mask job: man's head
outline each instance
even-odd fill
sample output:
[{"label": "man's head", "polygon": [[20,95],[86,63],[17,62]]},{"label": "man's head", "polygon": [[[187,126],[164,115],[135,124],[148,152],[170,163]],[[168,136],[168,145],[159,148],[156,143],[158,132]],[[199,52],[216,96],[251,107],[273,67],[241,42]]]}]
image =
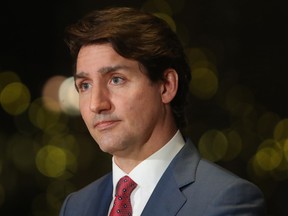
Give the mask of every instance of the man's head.
[{"label": "man's head", "polygon": [[145,69],[150,80],[154,82],[164,79],[164,73],[166,69],[172,68],[178,73],[178,90],[175,98],[171,101],[171,105],[176,123],[179,128],[183,127],[185,122],[184,111],[184,106],[186,102],[186,97],[188,90],[188,86],[191,78],[189,65],[187,64],[185,55],[181,44],[176,35],[165,21],[157,17],[139,10],[130,8],[121,7],[97,11],[93,11],[78,22],[67,29],[67,37],[66,41],[70,49],[72,56],[76,63],[76,58],[81,47],[94,44],[102,44],[109,43],[117,53],[125,58],[138,61]]}]

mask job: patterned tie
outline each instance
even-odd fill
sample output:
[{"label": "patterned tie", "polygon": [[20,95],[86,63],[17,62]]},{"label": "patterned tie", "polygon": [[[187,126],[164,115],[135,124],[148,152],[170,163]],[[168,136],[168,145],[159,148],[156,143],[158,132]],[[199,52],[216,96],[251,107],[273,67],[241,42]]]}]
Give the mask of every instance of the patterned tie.
[{"label": "patterned tie", "polygon": [[132,208],[130,199],[130,195],[137,185],[134,181],[127,176],[123,176],[118,182],[116,187],[116,191],[113,208],[112,209],[109,216],[132,216]]}]

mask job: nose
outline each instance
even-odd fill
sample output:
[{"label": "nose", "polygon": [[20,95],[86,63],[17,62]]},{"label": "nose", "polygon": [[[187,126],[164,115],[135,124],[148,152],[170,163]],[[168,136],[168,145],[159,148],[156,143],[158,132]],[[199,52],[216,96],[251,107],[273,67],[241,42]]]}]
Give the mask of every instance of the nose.
[{"label": "nose", "polygon": [[96,87],[94,86],[92,90],[92,92],[90,96],[90,110],[93,112],[97,113],[101,113],[109,111],[111,107],[111,105],[108,91],[104,88],[99,87],[101,86]]}]

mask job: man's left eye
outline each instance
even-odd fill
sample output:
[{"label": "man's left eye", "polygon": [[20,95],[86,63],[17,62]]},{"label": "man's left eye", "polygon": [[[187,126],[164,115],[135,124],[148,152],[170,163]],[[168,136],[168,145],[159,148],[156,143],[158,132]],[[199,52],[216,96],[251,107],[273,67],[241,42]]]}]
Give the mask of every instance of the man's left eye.
[{"label": "man's left eye", "polygon": [[114,84],[120,84],[124,82],[124,79],[120,77],[114,77],[111,79],[111,83]]}]

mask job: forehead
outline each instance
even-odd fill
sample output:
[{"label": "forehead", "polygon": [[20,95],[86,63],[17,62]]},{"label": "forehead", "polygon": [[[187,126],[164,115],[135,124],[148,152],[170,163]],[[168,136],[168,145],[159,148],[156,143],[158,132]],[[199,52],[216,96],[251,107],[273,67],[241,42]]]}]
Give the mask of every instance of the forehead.
[{"label": "forehead", "polygon": [[96,72],[105,73],[111,70],[111,68],[117,69],[138,70],[142,72],[146,73],[145,69],[138,61],[134,60],[128,59],[118,54],[113,48],[111,44],[107,43],[103,44],[96,44],[84,46],[79,51],[76,63],[76,74],[86,72],[84,73],[89,73]]},{"label": "forehead", "polygon": [[109,60],[114,60],[118,58],[124,58],[119,55],[112,47],[110,44],[97,44],[93,45],[89,45],[81,47],[78,54],[76,64],[77,62],[77,66],[82,64],[85,63],[85,65],[88,64],[93,64],[91,63],[96,62],[98,63],[103,61],[104,59]]}]

